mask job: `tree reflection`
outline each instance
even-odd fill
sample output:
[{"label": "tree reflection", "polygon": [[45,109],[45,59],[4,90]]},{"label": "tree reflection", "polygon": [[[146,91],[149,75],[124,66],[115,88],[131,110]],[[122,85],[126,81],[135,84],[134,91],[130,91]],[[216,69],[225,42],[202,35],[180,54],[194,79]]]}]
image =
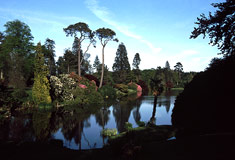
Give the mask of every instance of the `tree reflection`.
[{"label": "tree reflection", "polygon": [[63,134],[66,140],[71,141],[74,139],[75,143],[78,144],[79,149],[80,151],[82,147],[81,144],[82,134],[84,126],[84,120],[80,117],[82,116],[75,113],[77,112],[71,112],[64,114],[63,119],[63,125],[61,131]]},{"label": "tree reflection", "polygon": [[136,98],[135,110],[134,108],[133,115],[134,119],[136,123],[140,121],[141,119],[141,115],[139,109],[140,111],[140,108],[142,100],[143,99],[139,98],[137,100]]},{"label": "tree reflection", "polygon": [[157,102],[158,96],[154,96],[153,110],[152,115],[149,122],[153,124],[156,124],[156,117],[155,119],[156,112]]},{"label": "tree reflection", "polygon": [[135,105],[135,101],[130,100],[126,99],[127,100],[120,101],[119,103],[113,104],[113,114],[115,118],[116,124],[118,131],[119,132],[124,132],[125,130],[124,126],[126,121],[127,122],[128,122],[130,115],[131,112]]},{"label": "tree reflection", "polygon": [[37,141],[43,141],[47,140],[50,136],[50,124],[51,112],[41,112],[39,111],[34,113],[32,119],[33,123],[33,127],[35,135]]}]

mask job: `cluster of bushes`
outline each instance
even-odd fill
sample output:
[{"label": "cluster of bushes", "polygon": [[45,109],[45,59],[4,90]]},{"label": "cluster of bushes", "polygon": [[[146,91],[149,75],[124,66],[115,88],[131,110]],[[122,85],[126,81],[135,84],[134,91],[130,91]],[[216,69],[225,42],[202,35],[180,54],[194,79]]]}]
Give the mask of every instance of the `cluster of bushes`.
[{"label": "cluster of bushes", "polygon": [[88,80],[87,78],[81,77],[73,73],[69,74],[62,74],[57,77],[56,76],[52,76],[50,77],[51,89],[51,95],[53,100],[56,100],[61,102],[65,102],[66,104],[73,105],[88,105],[92,104],[103,103],[103,98],[102,96],[97,90],[96,82]]},{"label": "cluster of bushes", "polygon": [[127,85],[123,84],[116,84],[114,87],[116,91],[117,98],[119,98],[134,94],[136,94],[138,92],[142,92],[142,87],[139,85],[135,83],[131,82]]}]

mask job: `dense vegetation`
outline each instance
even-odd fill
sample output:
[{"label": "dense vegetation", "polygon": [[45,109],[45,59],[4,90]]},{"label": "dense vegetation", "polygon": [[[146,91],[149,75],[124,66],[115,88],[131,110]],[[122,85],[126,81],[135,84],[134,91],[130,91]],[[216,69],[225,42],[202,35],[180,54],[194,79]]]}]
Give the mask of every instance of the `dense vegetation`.
[{"label": "dense vegetation", "polygon": [[[130,66],[127,49],[124,43],[120,43],[117,49],[116,56],[112,67],[113,71],[110,71],[104,63],[104,50],[109,41],[118,41],[115,37],[116,33],[110,29],[106,28],[102,28],[92,31],[86,23],[81,22],[71,25],[64,29],[67,36],[74,36],[74,41],[72,45],[72,50],[66,49],[64,55],[55,62],[55,41],[48,38],[45,41],[44,45],[39,44],[36,46],[32,43],[33,37],[28,25],[18,20],[7,22],[5,26],[6,30],[0,34],[1,38],[0,49],[0,71],[1,93],[0,100],[1,106],[7,106],[12,105],[19,108],[19,103],[13,104],[19,100],[24,104],[32,105],[33,104],[50,104],[51,100],[56,103],[75,104],[102,103],[101,98],[91,98],[96,96],[98,97],[103,96],[103,99],[108,98],[120,98],[137,92],[139,86],[143,94],[148,94],[153,92],[154,79],[161,80],[161,85],[165,90],[169,90],[174,87],[182,88],[192,79],[195,74],[194,72],[186,73],[183,72],[183,65],[179,62],[174,66],[174,70],[171,69],[168,60],[164,68],[158,67],[155,69],[140,70],[139,65],[141,61],[140,54],[137,52],[132,62],[133,70]],[[92,68],[89,60],[90,54],[88,53],[90,45],[96,45],[95,34],[101,42],[102,48],[102,64],[97,55]],[[89,41],[86,51],[81,50],[81,46],[84,41]],[[32,89],[32,93],[25,91]],[[29,98],[23,100],[24,96]],[[96,92],[98,86],[100,89]],[[101,86],[105,86],[102,90]],[[74,101],[69,103],[66,101]],[[3,94],[5,92],[8,94]]]},{"label": "dense vegetation", "polygon": [[213,16],[210,12],[208,19],[203,13],[196,23],[198,26],[192,33],[191,38],[196,38],[200,35],[209,35],[210,41],[213,45],[217,45],[224,57],[222,58],[214,58],[205,72],[203,72],[195,76],[193,80],[187,85],[182,93],[177,98],[172,116],[172,121],[173,125],[180,129],[177,135],[192,135],[217,134],[219,133],[223,135],[235,131],[234,125],[233,124],[234,120],[233,112],[229,111],[233,109],[233,99],[235,98],[235,94],[233,94],[235,87],[234,83],[235,79],[233,75],[235,66],[235,44],[234,46],[235,38],[234,28],[235,10],[235,5],[233,0],[227,0],[226,2],[220,3],[212,4],[217,10]]}]

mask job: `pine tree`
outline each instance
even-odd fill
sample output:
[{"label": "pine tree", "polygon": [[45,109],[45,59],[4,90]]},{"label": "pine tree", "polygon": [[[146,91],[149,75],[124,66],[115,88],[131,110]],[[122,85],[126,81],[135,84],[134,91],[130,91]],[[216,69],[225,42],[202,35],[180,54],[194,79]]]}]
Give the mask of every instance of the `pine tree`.
[{"label": "pine tree", "polygon": [[36,49],[35,67],[34,72],[34,82],[32,90],[32,95],[34,102],[38,103],[36,104],[45,103],[47,104],[51,103],[51,98],[49,92],[50,88],[48,78],[47,80],[47,76],[49,73],[48,66],[45,65],[45,62],[44,57],[42,53],[41,43],[38,43]]},{"label": "pine tree", "polygon": [[139,67],[140,62],[141,60],[139,54],[140,53],[136,53],[134,58],[133,61],[132,65],[133,67],[133,73],[135,74],[137,82],[139,81],[141,73]]},{"label": "pine tree", "polygon": [[94,68],[95,70],[96,68],[96,72],[99,72],[100,68],[100,64],[101,64],[99,59],[98,56],[99,55],[96,55],[93,66]]},{"label": "pine tree", "polygon": [[170,70],[170,65],[168,61],[166,61],[165,66],[166,69],[169,70]]},{"label": "pine tree", "polygon": [[114,79],[118,80],[118,83],[126,83],[127,77],[128,73],[129,75],[130,69],[130,65],[128,60],[127,51],[125,46],[122,42],[121,44],[119,44],[116,54],[115,61],[112,68],[114,72],[114,75],[117,77]]}]

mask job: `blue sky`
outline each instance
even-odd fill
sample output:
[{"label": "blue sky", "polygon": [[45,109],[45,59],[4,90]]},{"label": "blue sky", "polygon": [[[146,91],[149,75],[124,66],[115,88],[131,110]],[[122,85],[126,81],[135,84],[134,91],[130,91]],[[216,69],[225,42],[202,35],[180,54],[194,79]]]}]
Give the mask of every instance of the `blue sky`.
[{"label": "blue sky", "polygon": [[[209,40],[201,37],[194,39],[189,39],[192,30],[195,25],[196,18],[202,13],[208,14],[209,11],[215,11],[210,3],[223,2],[223,0],[42,0],[38,1],[32,0],[7,0],[9,1],[0,0],[0,31],[3,32],[5,30],[4,25],[7,21],[11,21],[17,19],[29,25],[33,36],[35,44],[40,41],[44,43],[46,38],[54,39],[56,46],[56,59],[64,54],[64,49],[72,47],[73,38],[67,37],[63,31],[64,28],[71,24],[79,22],[86,22],[93,31],[102,27],[110,28],[115,31],[120,42],[109,42],[105,49],[105,63],[111,71],[119,43],[123,41],[127,49],[130,64],[132,64],[135,53],[139,52],[141,60],[140,68],[145,69],[156,68],[158,65],[164,67],[166,61],[168,60],[172,69],[177,62],[182,62],[185,71],[202,71],[205,69],[212,58],[217,56],[218,51],[216,47],[208,45]],[[89,53],[91,53],[90,60],[92,64],[97,54],[101,60],[101,47],[99,41],[96,48],[90,48]],[[86,41],[83,46],[86,47]]]}]

